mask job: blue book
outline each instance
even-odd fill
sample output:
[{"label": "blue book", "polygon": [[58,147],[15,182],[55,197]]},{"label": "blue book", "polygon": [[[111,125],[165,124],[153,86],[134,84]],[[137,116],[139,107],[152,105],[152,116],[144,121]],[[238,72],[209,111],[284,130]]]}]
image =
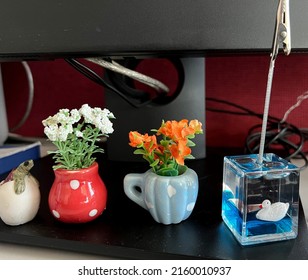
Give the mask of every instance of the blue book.
[{"label": "blue book", "polygon": [[42,144],[38,141],[33,143],[13,144],[5,144],[1,146],[0,147],[0,174],[3,174],[8,172],[17,167],[23,162],[30,159],[35,160],[40,158],[41,156],[40,149],[41,145]]}]

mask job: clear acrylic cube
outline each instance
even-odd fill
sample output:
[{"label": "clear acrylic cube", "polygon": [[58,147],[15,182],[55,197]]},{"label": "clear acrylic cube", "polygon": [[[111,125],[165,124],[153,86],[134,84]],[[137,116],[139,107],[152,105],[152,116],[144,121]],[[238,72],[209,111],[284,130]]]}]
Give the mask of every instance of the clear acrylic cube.
[{"label": "clear acrylic cube", "polygon": [[261,243],[279,241],[297,238],[298,228],[299,196],[299,168],[293,164],[272,153],[268,153],[263,155],[263,161],[260,165],[258,162],[258,155],[254,154],[233,156],[225,156],[224,161],[223,186],[222,201],[222,218],[235,237],[241,245],[252,245]]}]

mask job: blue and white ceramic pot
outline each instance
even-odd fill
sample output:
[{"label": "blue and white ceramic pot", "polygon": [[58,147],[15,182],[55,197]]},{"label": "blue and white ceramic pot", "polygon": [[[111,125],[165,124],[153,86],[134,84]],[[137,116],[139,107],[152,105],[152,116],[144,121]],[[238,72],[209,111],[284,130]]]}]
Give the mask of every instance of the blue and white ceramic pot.
[{"label": "blue and white ceramic pot", "polygon": [[124,179],[124,190],[126,195],[133,201],[150,212],[155,221],[166,225],[171,224],[176,224],[188,218],[191,214],[194,208],[197,198],[199,185],[198,181],[198,177],[195,171],[189,168],[182,174],[177,176],[161,176],[154,173],[151,169],[144,173],[135,173],[127,174]]}]

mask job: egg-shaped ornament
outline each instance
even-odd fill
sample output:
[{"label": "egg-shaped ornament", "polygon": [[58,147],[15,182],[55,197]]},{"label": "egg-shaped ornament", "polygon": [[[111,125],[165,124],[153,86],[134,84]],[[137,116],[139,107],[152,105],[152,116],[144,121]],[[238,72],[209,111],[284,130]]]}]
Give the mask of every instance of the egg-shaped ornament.
[{"label": "egg-shaped ornament", "polygon": [[12,226],[16,226],[24,224],[34,219],[38,211],[40,205],[41,195],[39,187],[39,183],[37,179],[29,172],[34,165],[33,160],[27,160],[22,163],[16,168],[12,170],[6,178],[6,179],[0,182],[0,217],[3,222],[8,225]]}]

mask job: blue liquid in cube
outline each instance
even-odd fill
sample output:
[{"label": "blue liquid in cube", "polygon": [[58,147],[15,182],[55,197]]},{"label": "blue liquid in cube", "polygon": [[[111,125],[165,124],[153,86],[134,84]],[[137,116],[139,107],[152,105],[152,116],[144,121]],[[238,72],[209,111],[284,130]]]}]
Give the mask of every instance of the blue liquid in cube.
[{"label": "blue liquid in cube", "polygon": [[[265,154],[264,160],[261,165],[257,163],[257,155],[252,155],[225,157],[224,168],[222,205],[222,218],[233,234],[242,245],[250,245],[260,243],[291,239],[297,237],[298,217],[299,189],[299,171],[297,167],[273,154]],[[285,216],[277,221],[271,220],[262,220],[256,216],[264,200],[268,200],[272,203],[280,202],[289,205]]]}]

